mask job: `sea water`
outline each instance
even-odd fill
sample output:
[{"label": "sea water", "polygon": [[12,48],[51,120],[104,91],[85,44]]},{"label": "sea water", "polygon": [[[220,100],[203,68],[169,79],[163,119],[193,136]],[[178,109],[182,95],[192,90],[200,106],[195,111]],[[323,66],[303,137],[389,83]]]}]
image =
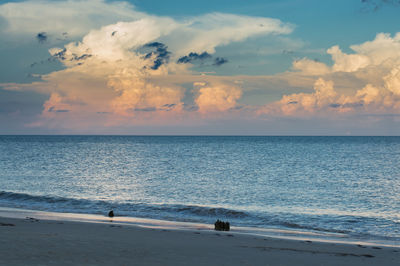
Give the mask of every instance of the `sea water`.
[{"label": "sea water", "polygon": [[213,224],[216,219],[228,220],[233,226],[270,229],[339,234],[360,240],[378,239],[400,244],[400,137],[311,137],[179,136],[0,136],[0,207],[8,207],[59,212],[105,214],[112,209],[120,216],[148,218],[175,221]]}]

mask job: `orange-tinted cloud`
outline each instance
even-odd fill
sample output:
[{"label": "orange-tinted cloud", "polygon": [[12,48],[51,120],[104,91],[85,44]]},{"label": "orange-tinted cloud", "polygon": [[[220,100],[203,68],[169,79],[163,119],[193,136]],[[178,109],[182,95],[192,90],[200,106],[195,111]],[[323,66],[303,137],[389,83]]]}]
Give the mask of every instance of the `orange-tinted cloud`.
[{"label": "orange-tinted cloud", "polygon": [[198,97],[194,100],[199,108],[199,112],[203,114],[210,113],[223,112],[231,109],[236,107],[238,99],[242,96],[242,92],[239,88],[232,85],[219,84],[215,85],[206,84],[199,88]]},{"label": "orange-tinted cloud", "polygon": [[[281,76],[292,82],[303,77],[316,77],[312,93],[297,93],[285,95],[278,101],[264,106],[257,112],[263,114],[291,116],[302,116],[306,117],[319,116],[333,117],[342,114],[395,114],[400,113],[400,33],[392,37],[388,34],[378,34],[374,40],[358,45],[350,46],[355,53],[351,54],[343,53],[338,46],[334,46],[326,51],[332,56],[334,64],[330,67],[323,63],[304,58],[293,63],[294,72],[287,73]],[[357,85],[341,88],[340,92],[334,88],[335,83],[350,84],[357,80]]]},{"label": "orange-tinted cloud", "polygon": [[[49,50],[50,55],[61,62],[65,68],[42,76],[42,81],[29,84],[14,85],[7,87],[30,89],[49,94],[49,99],[43,104],[43,111],[38,122],[30,125],[57,127],[76,127],[96,123],[105,126],[112,126],[120,124],[161,123],[178,119],[206,117],[207,113],[229,112],[234,109],[242,95],[242,90],[227,78],[211,77],[202,77],[205,81],[203,86],[195,86],[190,92],[183,84],[196,82],[198,73],[192,72],[190,64],[178,64],[177,60],[191,52],[213,54],[216,47],[243,40],[253,36],[288,34],[293,30],[293,26],[276,19],[218,13],[214,13],[177,20],[172,18],[153,16],[138,12],[128,4],[116,2],[110,3],[99,0],[85,3],[93,8],[98,7],[96,11],[76,11],[78,1],[60,2],[45,1],[39,2],[30,1],[0,6],[0,14],[9,14],[5,18],[9,23],[7,31],[14,34],[22,34],[36,30],[28,28],[21,28],[21,23],[26,23],[26,19],[19,16],[18,8],[37,10],[45,3],[50,6],[45,10],[53,10],[56,14],[61,7],[65,7],[61,21],[67,21],[71,19],[68,12],[81,12],[103,14],[104,8],[109,4],[112,18],[117,14],[121,14],[125,21],[113,23],[97,28],[76,30],[76,22],[72,21],[69,31],[74,36],[84,35],[80,41],[67,43],[64,47],[54,47]],[[66,29],[57,24],[41,30],[51,33]],[[33,28],[42,21],[41,17],[30,14]],[[187,95],[192,95],[190,100]],[[51,19],[52,15],[46,15]]]}]

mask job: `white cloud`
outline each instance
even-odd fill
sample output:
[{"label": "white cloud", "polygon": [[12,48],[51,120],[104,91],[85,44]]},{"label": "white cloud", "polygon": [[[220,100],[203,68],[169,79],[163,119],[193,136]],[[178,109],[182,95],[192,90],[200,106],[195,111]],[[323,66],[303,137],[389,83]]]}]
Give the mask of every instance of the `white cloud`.
[{"label": "white cloud", "polygon": [[331,55],[334,62],[332,69],[336,72],[342,71],[345,72],[354,72],[367,67],[383,65],[384,64],[398,64],[400,61],[400,33],[397,33],[393,38],[389,34],[379,33],[373,41],[369,41],[359,45],[354,45],[350,47],[356,53],[350,54],[343,53],[338,46],[334,46],[327,50],[327,53]]},{"label": "white cloud", "polygon": [[336,102],[337,94],[333,87],[333,81],[326,81],[321,78],[315,82],[314,87],[314,93],[301,93],[286,95],[284,95],[280,101],[265,106],[258,112],[262,113],[279,114],[287,115],[300,116],[306,114],[315,113],[316,111],[320,111],[325,108],[331,103]]},{"label": "white cloud", "polygon": [[66,57],[62,61],[65,65],[70,66],[76,65],[75,58],[87,55],[94,57],[96,61],[115,62],[119,60],[127,61],[136,60],[136,64],[143,60],[139,58],[136,53],[132,52],[144,45],[155,40],[161,36],[167,34],[176,27],[176,23],[172,19],[164,18],[146,18],[130,22],[120,22],[111,25],[105,26],[98,30],[92,30],[85,36],[81,42],[71,42],[65,46],[65,52],[60,48],[54,48],[50,49],[50,54],[55,55],[61,52],[63,57]]},{"label": "white cloud", "polygon": [[362,89],[357,91],[355,97],[356,99],[365,104],[368,105],[372,103],[377,101],[381,94],[379,89],[369,84]]},{"label": "white cloud", "polygon": [[340,46],[334,46],[327,50],[327,53],[331,55],[333,60],[334,60],[333,71],[337,72],[341,71],[346,72],[353,72],[361,68],[363,68],[369,65],[370,65],[370,60],[366,55],[360,54],[346,54],[341,51],[339,47]]},{"label": "white cloud", "polygon": [[141,18],[145,15],[134,10],[133,6],[126,2],[117,1],[109,2],[102,0],[93,0],[89,1],[79,0],[52,1],[48,0],[32,0],[20,2],[0,4],[0,16],[7,22],[5,26],[2,30],[10,34],[33,36],[39,32],[44,32],[57,35],[67,32],[69,36],[74,37],[82,36],[91,30],[106,25],[120,21],[130,21]]},{"label": "white cloud", "polygon": [[306,75],[310,75],[314,76],[323,75],[328,73],[331,71],[330,68],[323,63],[312,60],[306,58],[302,58],[302,59],[294,61],[292,66],[293,70],[302,72],[301,73],[301,74]]},{"label": "white cloud", "polygon": [[385,85],[386,88],[394,94],[398,96],[400,96],[400,65],[394,67],[388,75],[383,78]]}]

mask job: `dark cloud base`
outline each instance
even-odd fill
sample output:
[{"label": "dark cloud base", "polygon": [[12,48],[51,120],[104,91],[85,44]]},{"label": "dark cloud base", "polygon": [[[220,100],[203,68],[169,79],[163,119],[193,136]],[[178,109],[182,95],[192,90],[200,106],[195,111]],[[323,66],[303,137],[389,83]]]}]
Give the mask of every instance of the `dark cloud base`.
[{"label": "dark cloud base", "polygon": [[168,46],[162,43],[158,42],[153,42],[147,44],[143,46],[143,48],[147,48],[154,49],[155,47],[155,51],[151,51],[147,53],[144,57],[146,59],[154,58],[153,65],[149,69],[156,70],[161,66],[168,63],[169,61],[171,52],[168,51]]},{"label": "dark cloud base", "polygon": [[[193,64],[200,62],[200,64],[202,64],[207,60],[213,58],[211,57],[213,56],[206,52],[204,52],[200,54],[193,52],[192,52],[188,54],[188,55],[180,57],[177,61],[177,63],[182,64],[190,63]],[[218,57],[214,59],[212,65],[215,66],[220,66],[229,62],[228,61],[226,58]]]},{"label": "dark cloud base", "polygon": [[45,43],[47,41],[48,37],[46,32],[40,32],[36,35],[36,39],[37,39],[39,43]]}]

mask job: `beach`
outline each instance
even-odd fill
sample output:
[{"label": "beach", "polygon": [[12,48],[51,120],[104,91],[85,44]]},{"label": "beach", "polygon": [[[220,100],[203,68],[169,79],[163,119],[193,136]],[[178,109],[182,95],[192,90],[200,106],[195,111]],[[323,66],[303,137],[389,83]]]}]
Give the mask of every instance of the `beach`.
[{"label": "beach", "polygon": [[[400,265],[400,214],[399,161],[400,137],[259,137],[125,136],[1,136],[0,141],[0,243],[0,265],[263,265]],[[214,231],[214,224],[217,219],[230,223],[230,231]],[[115,215],[111,218],[107,216],[111,209]]]},{"label": "beach", "polygon": [[350,244],[322,242],[305,240],[295,240],[263,237],[254,235],[237,234],[234,230],[227,232],[201,229],[197,230],[176,230],[157,228],[147,228],[116,223],[111,220],[101,223],[38,219],[34,217],[16,218],[0,217],[0,265],[194,265],[353,265],[399,265],[400,259],[400,248],[371,245]]}]

